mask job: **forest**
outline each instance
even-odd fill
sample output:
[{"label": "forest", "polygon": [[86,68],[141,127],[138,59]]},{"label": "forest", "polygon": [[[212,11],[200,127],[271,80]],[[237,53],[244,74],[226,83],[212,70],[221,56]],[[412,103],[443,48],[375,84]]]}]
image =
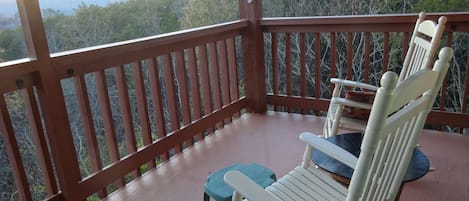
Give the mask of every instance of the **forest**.
[{"label": "forest", "polygon": [[[239,19],[238,6],[238,1],[230,0],[128,0],[109,4],[105,7],[94,5],[80,5],[73,14],[65,14],[60,11],[48,9],[42,10],[42,15],[48,42],[50,53],[55,53],[139,38],[172,32],[197,27],[235,20]],[[469,0],[388,0],[382,1],[368,0],[263,0],[264,17],[268,17],[360,15],[369,14],[416,13],[421,11],[432,12],[446,12],[469,11]],[[14,126],[15,133],[20,147],[23,161],[29,175],[28,179],[30,184],[34,200],[42,200],[45,196],[45,189],[43,180],[40,176],[37,159],[32,138],[29,129],[22,126],[28,123],[23,104],[17,101],[19,93],[14,92],[5,94]],[[0,16],[0,62],[9,61],[28,57],[21,26],[17,26],[18,20]],[[81,123],[78,115],[72,115],[78,113],[78,105],[71,81],[64,79],[62,85],[69,115],[77,119],[69,119],[73,134],[82,177],[91,174],[90,162],[86,151]],[[3,142],[0,137],[0,201],[19,200]],[[99,114],[93,114],[103,163],[105,165],[110,163],[109,155],[106,151],[104,140],[103,127],[99,120]],[[469,37],[466,33],[455,36],[456,46],[463,47],[466,56],[469,48]],[[116,131],[122,155],[126,154],[122,125],[116,125]],[[110,103],[117,103],[118,94],[113,80],[108,80]],[[89,86],[88,90],[91,106],[98,105],[95,88]],[[456,66],[457,69],[452,76],[459,77],[466,71],[464,67]],[[135,93],[129,93],[131,103],[136,101]],[[133,85],[129,81],[128,86],[130,91],[135,90]],[[457,94],[460,89],[456,86],[451,93]],[[266,35],[266,47],[271,39]],[[86,81],[93,80],[93,76],[88,76]],[[272,91],[272,86],[267,86],[267,91]],[[142,144],[142,138],[136,141]],[[118,108],[118,104],[111,107]],[[118,114],[115,119],[121,118]]]}]

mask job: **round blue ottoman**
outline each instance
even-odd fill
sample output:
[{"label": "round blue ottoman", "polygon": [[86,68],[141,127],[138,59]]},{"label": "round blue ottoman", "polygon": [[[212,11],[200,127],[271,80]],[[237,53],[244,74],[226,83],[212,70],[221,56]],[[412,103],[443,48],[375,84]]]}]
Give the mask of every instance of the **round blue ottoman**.
[{"label": "round blue ottoman", "polygon": [[260,165],[253,163],[249,164],[235,164],[224,168],[215,172],[208,176],[204,188],[204,201],[209,201],[210,197],[217,201],[231,201],[233,192],[233,189],[227,185],[225,183],[223,178],[225,173],[231,170],[237,170],[241,172],[247,176],[255,182],[264,188],[270,185],[276,181],[275,173],[268,169]]}]

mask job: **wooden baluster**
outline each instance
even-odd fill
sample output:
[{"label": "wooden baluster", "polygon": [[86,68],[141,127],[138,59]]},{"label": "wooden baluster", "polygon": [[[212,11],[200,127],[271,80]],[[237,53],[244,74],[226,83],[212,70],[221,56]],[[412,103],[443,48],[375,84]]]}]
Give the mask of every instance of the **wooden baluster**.
[{"label": "wooden baluster", "polygon": [[[132,77],[134,81],[135,87],[135,93],[137,101],[137,111],[141,130],[141,134],[144,146],[151,145],[153,141],[151,131],[148,114],[148,106],[146,96],[144,79],[142,73],[142,67],[141,62],[131,62]],[[157,161],[153,160],[147,163],[150,170],[156,167],[156,162]]]},{"label": "wooden baluster", "polygon": [[[213,93],[214,109],[214,110],[218,110],[221,109],[221,99],[220,84],[219,71],[218,60],[218,56],[216,46],[216,44],[212,42],[208,43],[208,47],[210,63],[210,72],[211,88]],[[218,129],[223,127],[223,126],[222,122],[216,124],[216,128]]]},{"label": "wooden baluster", "polygon": [[29,87],[21,90],[24,101],[25,106],[25,110],[30,124],[35,146],[37,153],[39,163],[44,179],[47,196],[51,196],[58,193],[58,189],[55,176],[51,158],[49,154],[48,147],[42,123],[41,117],[35,97],[33,87]]},{"label": "wooden baluster", "polygon": [[[178,130],[180,126],[178,111],[177,102],[177,98],[175,89],[174,82],[173,63],[170,54],[164,54],[163,56],[162,54],[162,59],[164,67],[165,83],[167,102],[169,110],[170,116],[170,122],[171,132],[174,132]],[[182,147],[183,146],[179,145],[175,147],[176,149],[176,153],[180,153],[182,151]]]},{"label": "wooden baluster", "polygon": [[[306,44],[305,33],[300,33],[300,96],[304,98],[305,97],[306,97],[307,88],[306,71]],[[306,114],[308,110],[304,109],[302,111],[303,114]]]},{"label": "wooden baluster", "polygon": [[3,93],[0,97],[0,108],[1,112],[0,117],[0,132],[10,164],[14,179],[18,195],[22,201],[32,201],[32,196],[29,187],[28,180],[24,171],[25,169],[22,160],[18,145],[16,139],[15,134],[10,117],[4,95]]},{"label": "wooden baluster", "polygon": [[390,45],[389,36],[389,32],[384,32],[384,37],[383,54],[383,64],[382,62],[383,68],[383,74],[388,70],[389,66],[389,53]]},{"label": "wooden baluster", "polygon": [[402,61],[406,60],[405,59],[405,57],[409,48],[410,34],[409,32],[405,32],[403,33],[404,35],[402,43],[403,47],[403,51],[401,57],[402,55]]},{"label": "wooden baluster", "polygon": [[[336,34],[335,32],[331,32],[330,34],[331,46],[331,50],[330,48],[331,53],[330,60],[330,68],[331,78],[337,77],[337,66],[336,56],[337,52],[336,39]],[[334,84],[330,84],[330,93],[332,96],[332,92],[334,88]]]},{"label": "wooden baluster", "polygon": [[[111,162],[116,162],[120,160],[117,138],[115,134],[115,130],[110,103],[109,101],[109,97],[106,79],[103,70],[101,70],[94,73],[96,77],[96,85],[98,92],[98,97],[100,108],[101,114],[103,119],[104,129],[104,133],[109,154]],[[116,183],[118,187],[122,187],[125,183],[123,178],[120,178]]]},{"label": "wooden baluster", "polygon": [[[280,95],[279,94],[279,71],[278,45],[277,33],[272,33],[271,41],[272,47],[272,58],[273,78],[273,94],[276,96]],[[278,106],[274,106],[274,110],[277,111],[281,110],[280,109],[280,107]]]},{"label": "wooden baluster", "polygon": [[[467,109],[468,99],[467,101],[469,94],[469,52],[468,52],[466,65],[466,69],[464,85],[464,91],[462,104],[461,109],[461,113],[465,114],[467,113]],[[462,133],[464,132],[463,128],[461,128],[460,131],[460,133]]]},{"label": "wooden baluster", "polygon": [[[446,105],[446,100],[447,84],[448,74],[450,73],[447,73],[442,83],[442,85],[440,91],[440,105],[439,110],[441,111],[445,111]],[[452,47],[453,33],[454,32],[448,32],[447,34],[446,47]],[[438,57],[438,55],[435,56]]]},{"label": "wooden baluster", "polygon": [[[226,41],[224,40],[220,40],[222,41],[217,41],[217,45],[219,52],[220,58],[219,62],[220,66],[220,77],[222,92],[222,102],[223,106],[226,106],[231,103],[229,81],[230,83],[228,72],[228,67],[227,48]],[[225,118],[225,124],[231,122],[231,118],[227,118],[226,120]]]},{"label": "wooden baluster", "polygon": [[346,79],[351,80],[352,80],[353,70],[353,33],[349,32],[347,34],[347,51],[346,55],[347,63],[347,70]]},{"label": "wooden baluster", "polygon": [[[127,81],[124,70],[124,66],[119,66],[114,68],[114,72],[119,99],[120,111],[122,115],[124,131],[126,138],[126,142],[128,153],[131,154],[137,152],[137,145],[134,126],[133,121],[130,104]],[[134,178],[141,176],[140,170],[136,170],[132,172]]]},{"label": "wooden baluster", "polygon": [[[87,148],[88,155],[91,166],[93,172],[99,172],[102,168],[102,163],[98,143],[96,137],[96,133],[94,124],[93,119],[93,115],[90,108],[89,97],[87,91],[86,83],[84,75],[74,76],[74,82],[75,88],[77,95],[76,95],[79,108],[80,112],[80,117],[82,122]],[[106,189],[101,189],[103,190],[98,191],[98,195],[101,199],[107,196],[107,192]]]},{"label": "wooden baluster", "polygon": [[[315,63],[315,97],[316,99],[320,99],[321,97],[321,68],[321,55],[320,40],[321,40],[319,31],[318,33],[317,31],[315,34],[315,41],[314,45],[315,53],[315,59],[314,57]],[[317,110],[315,111],[314,111],[316,115],[320,115],[319,112],[321,111]]]},{"label": "wooden baluster", "polygon": [[[181,109],[183,125],[186,126],[190,124],[191,122],[191,112],[189,103],[189,99],[187,83],[186,76],[186,69],[184,59],[184,54],[183,50],[180,50],[175,52],[176,68],[176,72],[177,80],[179,91],[179,95],[181,103]],[[193,145],[194,142],[192,138],[188,140],[188,144],[189,146]]]},{"label": "wooden baluster", "polygon": [[[153,100],[153,107],[157,130],[158,141],[162,139],[167,135],[165,123],[165,117],[163,107],[163,102],[161,88],[159,69],[155,58],[150,58],[146,60],[146,62],[148,67],[150,84],[152,100]],[[169,159],[169,152],[164,153],[166,154],[161,155],[161,159],[164,161]]]},{"label": "wooden baluster", "polygon": [[[231,102],[232,102],[239,99],[238,75],[237,64],[237,59],[235,46],[235,42],[234,38],[229,38],[227,39],[228,57],[228,64],[229,78],[230,84]],[[237,119],[240,115],[241,114],[237,113],[233,116]]]},{"label": "wooden baluster", "polygon": [[366,32],[365,35],[365,41],[364,57],[364,82],[367,83],[369,82],[370,64],[370,48],[371,34],[370,32]]},{"label": "wooden baluster", "polygon": [[[207,49],[205,45],[201,45],[203,46],[199,46],[199,54],[201,73],[202,88],[204,104],[204,116],[208,115],[213,112],[212,111],[212,105],[210,89],[210,79],[209,75],[208,64]],[[208,130],[209,133],[213,132],[214,128],[210,127]]]},{"label": "wooden baluster", "polygon": [[[292,57],[291,46],[291,33],[285,33],[285,62],[286,68],[285,66],[286,72],[285,70],[286,78],[286,94],[287,96],[291,96],[292,94],[292,61],[291,55]],[[288,112],[292,112],[292,109],[294,108],[289,107],[288,110]]]},{"label": "wooden baluster", "polygon": [[[201,100],[200,94],[199,83],[199,78],[198,76],[199,74],[196,61],[196,57],[194,48],[188,48],[187,51],[188,61],[189,79],[191,90],[192,102],[193,116],[193,120],[198,120],[202,117],[201,106],[200,100]],[[203,139],[203,135],[204,134],[200,133],[196,135],[197,139],[199,140]]]}]

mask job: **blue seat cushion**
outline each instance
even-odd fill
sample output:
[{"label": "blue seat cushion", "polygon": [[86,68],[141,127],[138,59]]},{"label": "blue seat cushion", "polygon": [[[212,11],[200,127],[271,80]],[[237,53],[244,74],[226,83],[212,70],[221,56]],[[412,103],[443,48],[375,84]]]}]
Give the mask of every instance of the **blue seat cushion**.
[{"label": "blue seat cushion", "polygon": [[275,174],[271,170],[264,167],[254,163],[249,164],[235,164],[224,168],[215,172],[208,176],[205,184],[204,191],[208,195],[212,198],[218,201],[230,201],[232,196],[233,189],[224,183],[224,174],[231,170],[237,170],[241,172],[247,176],[259,185],[265,188],[275,182],[276,178]]}]

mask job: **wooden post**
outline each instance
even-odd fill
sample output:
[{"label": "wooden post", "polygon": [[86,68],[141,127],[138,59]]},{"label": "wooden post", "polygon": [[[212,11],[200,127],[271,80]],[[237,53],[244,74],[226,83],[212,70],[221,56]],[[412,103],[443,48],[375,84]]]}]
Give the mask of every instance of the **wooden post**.
[{"label": "wooden post", "polygon": [[60,81],[53,68],[41,15],[39,5],[37,0],[17,0],[23,29],[30,58],[37,60],[37,89],[45,122],[48,137],[60,185],[60,189],[65,200],[84,200],[80,196],[77,185],[81,178],[72,136],[70,128]]},{"label": "wooden post", "polygon": [[240,19],[247,19],[249,22],[249,27],[242,32],[242,50],[244,74],[244,80],[245,84],[244,88],[246,97],[248,101],[248,112],[264,113],[267,110],[266,103],[265,64],[264,59],[264,41],[262,29],[259,25],[259,21],[262,17],[262,0],[239,0]]}]

